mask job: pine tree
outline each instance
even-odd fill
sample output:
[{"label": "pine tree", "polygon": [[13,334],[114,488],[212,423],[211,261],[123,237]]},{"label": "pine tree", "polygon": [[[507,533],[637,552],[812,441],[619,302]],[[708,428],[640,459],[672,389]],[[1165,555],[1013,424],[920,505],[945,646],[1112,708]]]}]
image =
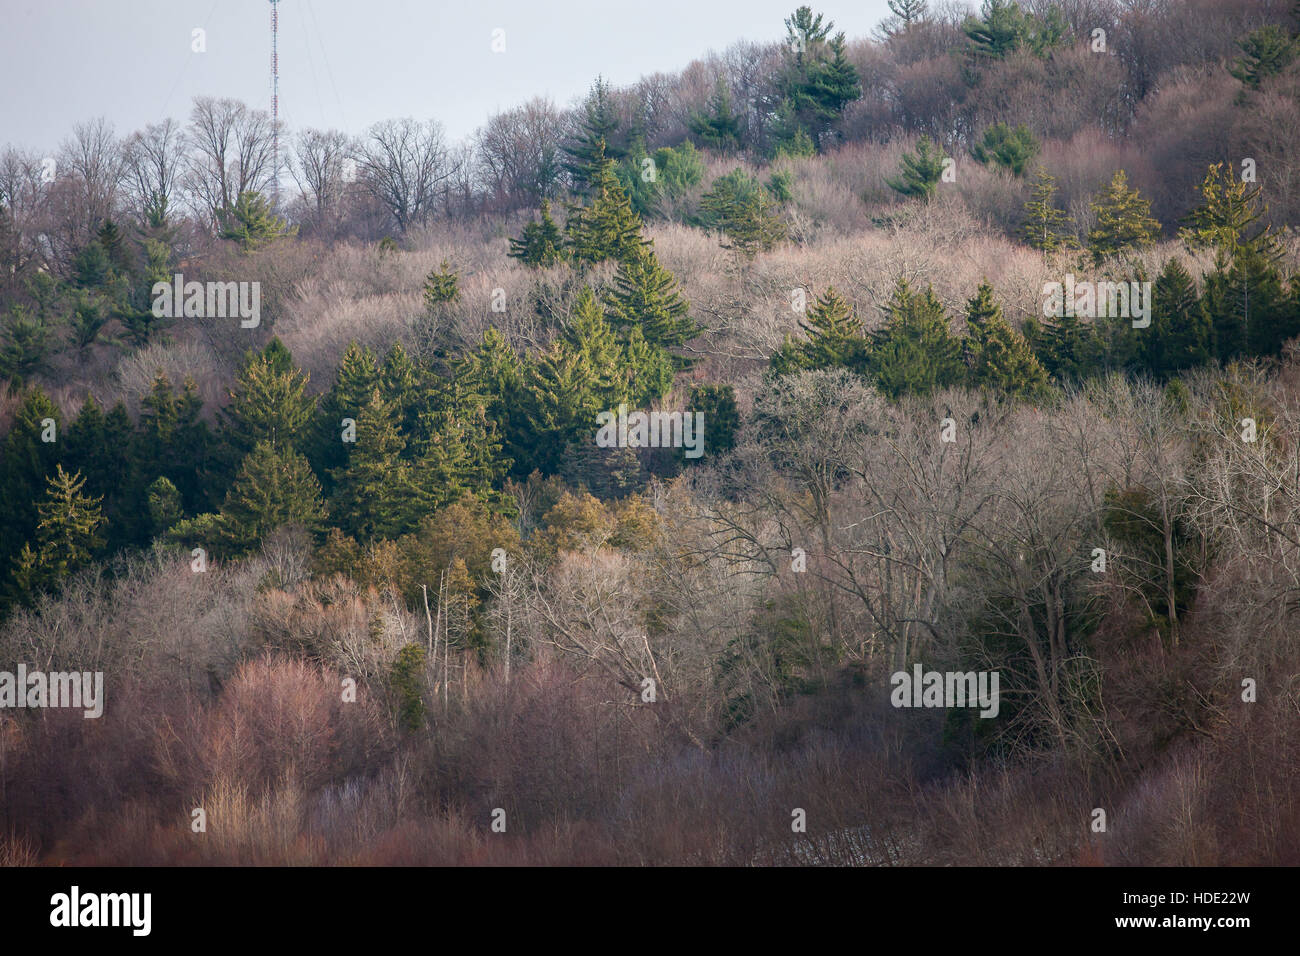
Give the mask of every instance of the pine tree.
[{"label": "pine tree", "polygon": [[1013,128],[1005,123],[998,123],[985,129],[981,140],[972,147],[972,156],[980,163],[986,165],[993,164],[1007,170],[1017,177],[1022,175],[1027,164],[1039,151],[1039,143],[1027,126],[1020,124]]},{"label": "pine tree", "polygon": [[1150,370],[1157,378],[1166,379],[1186,369],[1208,364],[1213,356],[1212,326],[1198,294],[1195,281],[1179,261],[1171,258],[1165,265],[1152,289],[1152,322],[1147,360]]},{"label": "pine tree", "polygon": [[230,403],[223,413],[226,440],[241,458],[260,442],[266,441],[292,448],[304,447],[307,439],[307,427],[315,411],[316,399],[306,393],[310,377],[292,364],[292,358],[277,337],[271,342],[261,354],[250,354],[245,361],[230,392]]},{"label": "pine tree", "polygon": [[851,305],[840,296],[833,287],[829,287],[807,310],[807,321],[800,320],[799,326],[808,336],[806,341],[795,343],[788,335],[783,346],[772,358],[772,367],[779,376],[802,370],[814,370],[832,368],[846,368],[860,373],[866,370],[869,345],[862,326]]},{"label": "pine tree", "polygon": [[330,510],[339,526],[347,533],[363,539],[394,538],[413,529],[428,508],[402,456],[407,444],[397,425],[397,415],[394,405],[382,398],[379,389],[375,389],[356,420],[356,443],[351,447],[347,461],[334,475],[335,488]]},{"label": "pine tree", "polygon": [[20,596],[57,587],[72,573],[89,563],[93,553],[104,545],[98,531],[104,523],[99,500],[82,494],[84,480],[78,473],[68,474],[57,464],[55,475],[48,477],[48,486],[44,498],[37,508],[39,516],[36,534],[38,547],[34,550],[25,542],[16,564],[14,585]]},{"label": "pine tree", "polygon": [[1254,31],[1238,43],[1243,53],[1230,68],[1229,72],[1250,89],[1259,89],[1262,81],[1272,76],[1280,74],[1295,60],[1300,49],[1300,42],[1277,25],[1269,25]]},{"label": "pine tree", "polygon": [[1179,235],[1190,249],[1214,248],[1221,267],[1225,260],[1234,256],[1243,247],[1272,261],[1280,257],[1281,249],[1269,226],[1260,224],[1261,217],[1268,211],[1261,199],[1262,187],[1249,188],[1246,182],[1237,180],[1232,166],[1224,163],[1210,165],[1200,188],[1201,202],[1187,217]]},{"label": "pine tree", "polygon": [[[0,556],[6,568],[24,543],[35,538],[38,520],[37,504],[47,488],[47,478],[55,472],[63,447],[61,440],[63,424],[61,412],[40,388],[33,388],[25,394],[16,412],[0,456]],[[44,441],[43,437],[53,437],[55,441]],[[47,425],[53,421],[53,432]]]},{"label": "pine tree", "polygon": [[220,238],[237,242],[244,249],[250,251],[260,248],[277,239],[296,234],[296,229],[274,215],[269,201],[257,191],[247,190],[240,193],[234,205],[218,212]]},{"label": "pine tree", "polygon": [[891,188],[906,196],[923,198],[928,201],[932,196],[942,176],[944,157],[928,136],[922,136],[918,141],[914,152],[904,154],[898,177],[885,180]]},{"label": "pine tree", "polygon": [[579,263],[597,263],[610,259],[622,260],[630,256],[635,249],[643,244],[640,232],[642,225],[640,218],[632,208],[628,196],[614,173],[614,162],[605,156],[602,144],[598,144],[588,180],[591,199],[589,206],[569,206],[569,218],[566,224],[567,240],[573,259]]},{"label": "pine tree", "polygon": [[[664,348],[681,347],[701,330],[689,316],[689,302],[682,298],[675,277],[660,264],[651,247],[647,245],[639,248],[628,258],[621,262],[611,290],[606,294],[604,302],[609,320],[618,329],[638,328],[648,342]],[[673,356],[675,367],[681,369],[691,364],[685,358]]]},{"label": "pine tree", "polygon": [[618,132],[621,122],[618,117],[609,85],[598,76],[584,104],[579,130],[574,138],[562,148],[570,158],[564,167],[572,177],[576,191],[589,195],[599,190],[596,180],[605,161],[615,162],[624,158],[627,152],[618,145]]},{"label": "pine tree", "polygon": [[927,0],[888,0],[888,7],[902,25],[904,31],[911,28],[913,24],[923,21],[927,13]]},{"label": "pine tree", "polygon": [[701,147],[713,149],[726,155],[739,148],[741,135],[740,123],[733,111],[730,90],[724,78],[719,76],[715,83],[715,89],[709,101],[708,114],[695,113],[687,125]]},{"label": "pine tree", "polygon": [[977,387],[989,388],[1016,398],[1031,400],[1046,393],[1049,386],[1048,376],[1024,338],[1007,323],[993,297],[993,288],[985,281],[980,284],[974,297],[967,302],[966,313],[968,328],[968,365],[971,384]]},{"label": "pine tree", "polygon": [[320,530],[325,518],[321,487],[305,458],[286,445],[278,445],[262,439],[245,458],[222,506],[219,516],[220,548],[228,554],[243,554],[256,547],[271,532],[282,526],[298,526],[310,531]]},{"label": "pine tree", "polygon": [[124,405],[120,401],[106,415],[92,396],[88,396],[76,418],[68,425],[64,447],[64,462],[67,470],[81,474],[85,478],[87,494],[101,498],[103,511],[107,521],[108,549],[113,552],[126,543],[125,534],[130,530],[128,522],[121,522],[121,512],[128,502],[124,495],[131,470],[131,438],[134,428]]},{"label": "pine tree", "polygon": [[777,215],[769,195],[758,180],[739,167],[731,172],[715,179],[700,201],[700,220],[706,229],[721,232],[728,241],[723,243],[723,248],[732,248],[751,260],[761,251],[769,251],[786,236],[786,225]]},{"label": "pine tree", "polygon": [[886,309],[887,324],[873,335],[871,350],[871,364],[881,391],[894,400],[907,393],[923,394],[956,384],[964,378],[965,369],[961,360],[961,344],[952,334],[942,304],[929,287],[924,294],[914,294],[906,280],[900,280]]},{"label": "pine tree", "polygon": [[511,239],[509,256],[517,259],[532,268],[548,268],[564,260],[567,254],[561,232],[551,216],[549,200],[543,199],[540,208],[540,220],[527,222],[519,239]]},{"label": "pine tree", "polygon": [[500,500],[493,490],[504,476],[512,462],[501,456],[502,446],[495,421],[487,413],[487,398],[473,389],[473,376],[462,374],[441,384],[421,414],[419,433],[412,445],[412,479],[421,489],[424,498],[433,509],[473,495],[493,501]]},{"label": "pine tree", "polygon": [[527,375],[525,365],[498,329],[490,328],[485,331],[480,345],[464,357],[456,373],[465,380],[468,387],[485,397],[487,415],[495,424],[503,442],[503,454],[513,462],[511,472],[518,477],[525,477],[533,470],[536,439],[528,413],[529,395],[526,383]]},{"label": "pine tree", "polygon": [[1031,338],[1027,335],[1036,355],[1043,366],[1058,383],[1077,383],[1095,374],[1101,369],[1104,356],[1104,349],[1096,326],[1075,315],[1064,315],[1042,326],[1040,333]]},{"label": "pine tree", "polygon": [[1096,218],[1096,226],[1088,233],[1088,247],[1097,263],[1112,255],[1133,247],[1151,244],[1159,238],[1161,226],[1150,214],[1151,206],[1150,200],[1142,198],[1137,190],[1129,188],[1126,171],[1116,170],[1110,185],[1097,195],[1091,205]]},{"label": "pine tree", "polygon": [[1076,244],[1069,227],[1070,217],[1055,205],[1056,181],[1039,163],[1031,190],[1031,198],[1025,205],[1025,219],[1020,232],[1031,247],[1050,253],[1063,248],[1068,248]]}]

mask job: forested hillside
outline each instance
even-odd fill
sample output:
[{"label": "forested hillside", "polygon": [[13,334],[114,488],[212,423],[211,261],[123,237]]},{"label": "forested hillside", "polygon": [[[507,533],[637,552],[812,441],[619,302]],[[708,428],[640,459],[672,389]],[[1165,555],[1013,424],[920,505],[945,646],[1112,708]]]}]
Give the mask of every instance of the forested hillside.
[{"label": "forested hillside", "polygon": [[[0,666],[104,673],[105,715],[0,710],[0,861],[21,863],[1058,864],[1220,865],[1300,863],[1300,242],[1300,4],[1285,0],[897,0],[873,36],[849,37],[809,6],[749,42],[621,89],[596,77],[586,99],[566,107],[538,98],[489,118],[469,142],[452,142],[434,117],[382,119],[357,138],[335,130],[279,129],[280,173],[267,112],[217,96],[132,133],[90,118],[54,150],[11,144],[0,158]],[[922,672],[998,674],[997,712],[897,702],[894,677]]]}]

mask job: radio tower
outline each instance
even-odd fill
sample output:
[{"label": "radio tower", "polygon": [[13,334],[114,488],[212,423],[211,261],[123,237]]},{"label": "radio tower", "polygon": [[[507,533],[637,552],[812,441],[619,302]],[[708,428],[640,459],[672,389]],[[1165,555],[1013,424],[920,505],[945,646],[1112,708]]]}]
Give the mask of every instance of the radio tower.
[{"label": "radio tower", "polygon": [[278,135],[279,131],[278,112],[278,0],[270,0],[271,8],[271,36],[272,42],[271,65],[273,139],[273,206],[278,210],[279,192],[279,174]]}]

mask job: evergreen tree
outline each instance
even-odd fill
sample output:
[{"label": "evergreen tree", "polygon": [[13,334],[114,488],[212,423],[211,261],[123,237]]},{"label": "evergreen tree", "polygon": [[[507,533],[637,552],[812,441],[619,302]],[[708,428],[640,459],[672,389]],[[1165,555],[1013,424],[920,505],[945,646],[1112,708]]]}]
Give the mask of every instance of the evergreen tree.
[{"label": "evergreen tree", "polygon": [[1024,11],[1015,0],[984,0],[978,16],[968,16],[961,28],[970,41],[972,55],[978,60],[1001,59],[1021,48],[1027,48],[1041,57],[1063,41],[1067,26],[1059,9],[1054,5],[1041,17]]},{"label": "evergreen tree", "polygon": [[598,144],[588,179],[591,202],[586,206],[570,206],[566,228],[568,245],[574,260],[579,263],[597,263],[610,259],[622,260],[630,256],[635,249],[643,244],[640,233],[642,222],[632,208],[627,194],[615,175],[613,161],[605,157],[603,146]]},{"label": "evergreen tree", "polygon": [[398,417],[394,405],[382,398],[379,389],[374,389],[356,421],[356,443],[350,449],[346,463],[334,475],[335,489],[330,510],[339,526],[347,533],[363,539],[394,538],[413,529],[428,505],[412,476],[408,463],[401,459],[407,444],[397,425]]},{"label": "evergreen tree", "polygon": [[104,543],[98,532],[104,523],[99,500],[82,494],[84,479],[77,473],[69,474],[56,464],[56,473],[48,478],[48,485],[44,498],[37,507],[39,518],[36,531],[37,549],[25,542],[16,563],[14,583],[19,596],[31,595],[38,590],[49,590],[58,586],[71,574],[88,563],[93,555]]},{"label": "evergreen tree", "polygon": [[1098,372],[1102,365],[1104,351],[1098,331],[1093,324],[1075,315],[1063,315],[1044,325],[1035,324],[1026,328],[1026,337],[1043,367],[1060,384],[1080,382]]},{"label": "evergreen tree", "polygon": [[625,157],[627,151],[619,145],[618,131],[622,122],[618,118],[609,84],[598,76],[584,104],[579,128],[572,140],[562,147],[569,158],[564,167],[572,177],[576,191],[587,195],[599,191],[599,184],[596,179],[606,161],[617,162]]},{"label": "evergreen tree", "polygon": [[733,112],[730,90],[724,78],[720,76],[716,80],[714,92],[710,99],[707,114],[695,113],[687,125],[701,147],[713,149],[726,155],[739,148],[741,137],[740,121]]},{"label": "evergreen tree", "polygon": [[888,6],[893,15],[901,23],[903,31],[910,29],[913,24],[924,21],[927,13],[927,0],[888,0]]},{"label": "evergreen tree", "polygon": [[780,376],[798,371],[845,367],[861,374],[867,368],[869,344],[860,321],[851,306],[830,286],[826,291],[807,309],[807,321],[800,320],[799,327],[809,336],[805,341],[796,343],[787,335],[784,345],[772,357],[772,369]]},{"label": "evergreen tree", "polygon": [[1044,252],[1051,252],[1074,245],[1075,241],[1069,229],[1070,217],[1055,205],[1056,181],[1039,163],[1031,190],[1031,197],[1025,206],[1025,219],[1020,232],[1029,245]]},{"label": "evergreen tree", "polygon": [[1242,355],[1265,356],[1278,354],[1284,342],[1300,333],[1300,316],[1283,286],[1282,277],[1275,263],[1254,247],[1240,246],[1228,265],[1221,265],[1206,278],[1204,301],[1212,323],[1217,356],[1224,363]]},{"label": "evergreen tree", "polygon": [[1096,226],[1088,233],[1088,246],[1096,262],[1135,246],[1147,245],[1156,241],[1160,234],[1160,224],[1150,215],[1151,207],[1150,200],[1142,198],[1137,190],[1129,188],[1126,173],[1123,169],[1116,171],[1109,186],[1096,196],[1091,206],[1096,218]]},{"label": "evergreen tree", "polygon": [[490,328],[485,331],[480,345],[465,356],[457,371],[470,388],[485,398],[487,415],[495,424],[503,442],[503,450],[507,459],[512,461],[512,473],[518,477],[526,477],[536,466],[534,458],[536,443],[528,408],[530,397],[526,382],[528,375],[525,365],[498,329]]},{"label": "evergreen tree", "polygon": [[16,412],[0,458],[0,556],[6,569],[24,543],[34,539],[38,524],[37,502],[41,500],[47,487],[47,478],[55,472],[63,450],[62,437],[63,423],[60,411],[39,387],[26,392]]},{"label": "evergreen tree", "polygon": [[41,316],[32,314],[24,305],[14,304],[0,331],[0,376],[11,380],[10,387],[20,386],[28,376],[47,369],[53,346],[50,326]]},{"label": "evergreen tree", "polygon": [[245,458],[220,510],[218,524],[221,550],[228,554],[246,553],[259,545],[266,536],[279,527],[294,525],[314,532],[321,528],[326,515],[322,499],[322,490],[306,459],[288,446],[260,440]]},{"label": "evergreen tree", "polygon": [[265,441],[291,448],[305,447],[308,425],[315,411],[316,399],[306,393],[310,377],[292,364],[292,358],[277,337],[260,353],[247,356],[230,391],[230,403],[223,413],[226,440],[241,458],[260,442]]},{"label": "evergreen tree", "polygon": [[1007,323],[993,297],[992,287],[986,281],[981,283],[974,297],[968,302],[966,307],[969,375],[972,386],[992,389],[1016,398],[1032,400],[1045,394],[1049,386],[1048,376],[1024,338]]},{"label": "evergreen tree", "polygon": [[[608,319],[618,329],[638,328],[648,342],[664,348],[681,347],[701,330],[689,316],[689,302],[682,298],[675,277],[660,265],[651,247],[647,245],[639,248],[628,258],[621,262],[612,289],[604,296]],[[691,362],[679,356],[673,356],[675,368],[686,368]]]},{"label": "evergreen tree", "polygon": [[924,294],[914,294],[906,280],[900,280],[886,309],[887,324],[874,334],[871,349],[871,364],[881,391],[894,400],[907,393],[927,394],[935,389],[957,384],[965,377],[959,341],[952,335],[942,304],[929,287]]},{"label": "evergreen tree", "polygon": [[898,177],[885,180],[891,188],[906,196],[923,198],[928,201],[932,196],[942,176],[944,156],[928,136],[922,136],[918,141],[914,152],[904,154]]},{"label": "evergreen tree", "polygon": [[1160,379],[1169,378],[1186,369],[1208,364],[1213,356],[1212,328],[1192,277],[1177,259],[1169,259],[1152,289],[1152,321],[1147,361],[1151,372]]},{"label": "evergreen tree", "polygon": [[270,202],[257,191],[246,190],[240,193],[234,205],[219,211],[218,216],[220,238],[237,242],[243,248],[249,251],[258,249],[277,239],[296,234],[296,227],[291,227],[273,213]]},{"label": "evergreen tree", "polygon": [[985,129],[981,140],[972,147],[972,155],[980,163],[986,165],[993,164],[1007,170],[1017,177],[1022,175],[1027,164],[1039,151],[1039,143],[1027,126],[1019,124],[1014,129],[1005,123],[998,123]]},{"label": "evergreen tree", "polygon": [[567,255],[562,234],[551,216],[549,200],[542,199],[540,210],[540,221],[531,221],[526,224],[519,239],[510,239],[510,251],[508,255],[519,260],[531,268],[548,268],[562,261]]},{"label": "evergreen tree", "polygon": [[106,415],[93,397],[88,396],[75,419],[67,426],[64,459],[67,470],[81,474],[85,479],[87,493],[101,499],[103,512],[107,520],[108,548],[115,551],[126,543],[125,533],[130,530],[121,521],[121,512],[130,502],[124,496],[132,469],[130,458],[133,425],[124,405],[120,401]]},{"label": "evergreen tree", "polygon": [[1235,256],[1243,247],[1272,261],[1281,256],[1281,249],[1269,226],[1259,222],[1267,210],[1260,197],[1262,187],[1249,188],[1246,182],[1237,180],[1232,165],[1217,163],[1210,166],[1200,187],[1201,201],[1187,217],[1179,234],[1190,249],[1214,248],[1221,267],[1224,260]]},{"label": "evergreen tree", "polygon": [[343,354],[334,384],[318,403],[311,447],[311,460],[316,473],[326,476],[326,484],[332,488],[332,475],[345,461],[351,444],[344,441],[344,419],[351,419],[354,423],[369,400],[372,392],[380,386],[380,370],[373,352],[352,341]]},{"label": "evergreen tree", "polygon": [[[740,418],[733,387],[728,384],[700,384],[692,387],[688,409],[690,413],[703,412],[706,433],[708,437],[708,448],[711,454],[724,455],[735,447],[737,433],[740,427]],[[701,461],[702,459],[688,459],[688,461]]]},{"label": "evergreen tree", "polygon": [[450,269],[449,263],[444,258],[438,270],[431,271],[426,278],[423,289],[423,301],[426,312],[434,312],[443,305],[457,302],[460,298],[458,273]]},{"label": "evergreen tree", "polygon": [[1264,79],[1281,73],[1295,60],[1300,49],[1300,42],[1277,25],[1268,25],[1253,32],[1238,42],[1243,54],[1230,68],[1229,72],[1249,88],[1257,90]]},{"label": "evergreen tree", "polygon": [[723,248],[733,248],[750,260],[760,251],[769,251],[786,236],[786,225],[777,215],[769,195],[758,180],[738,167],[732,172],[716,178],[700,200],[700,222],[706,229],[718,231],[727,238]]}]

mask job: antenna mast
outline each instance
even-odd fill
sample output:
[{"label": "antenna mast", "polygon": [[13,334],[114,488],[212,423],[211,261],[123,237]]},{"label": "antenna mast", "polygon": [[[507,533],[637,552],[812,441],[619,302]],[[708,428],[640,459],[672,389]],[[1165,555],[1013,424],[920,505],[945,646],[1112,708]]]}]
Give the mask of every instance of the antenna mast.
[{"label": "antenna mast", "polygon": [[279,169],[278,136],[279,131],[278,108],[278,0],[270,0],[271,8],[271,37],[272,41],[271,68],[273,139],[273,182],[272,186],[274,207],[278,209],[279,201]]}]

